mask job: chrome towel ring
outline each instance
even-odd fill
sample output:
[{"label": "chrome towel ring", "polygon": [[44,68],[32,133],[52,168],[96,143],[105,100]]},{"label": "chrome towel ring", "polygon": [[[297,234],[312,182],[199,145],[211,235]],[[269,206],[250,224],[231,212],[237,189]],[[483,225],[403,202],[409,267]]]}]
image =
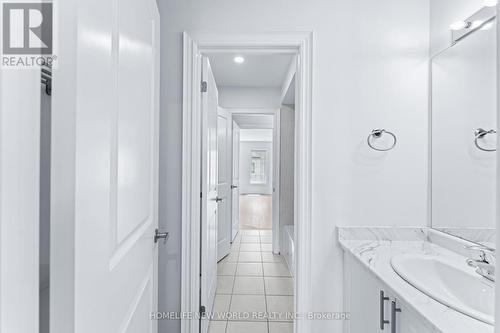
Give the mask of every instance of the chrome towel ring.
[{"label": "chrome towel ring", "polygon": [[490,149],[484,148],[480,145],[478,140],[481,139],[490,134],[496,134],[497,132],[496,130],[492,129],[488,131],[485,130],[481,128],[478,128],[475,132],[475,139],[474,141],[475,145],[479,150],[487,152],[494,152],[498,149]]},{"label": "chrome towel ring", "polygon": [[[393,149],[396,146],[397,142],[397,138],[395,134],[391,132],[384,129],[374,129],[367,139],[367,142],[370,148],[377,151],[389,151]],[[386,148],[378,148],[374,146],[372,140],[375,139],[381,138],[385,133],[393,137],[393,143],[390,147]]]}]

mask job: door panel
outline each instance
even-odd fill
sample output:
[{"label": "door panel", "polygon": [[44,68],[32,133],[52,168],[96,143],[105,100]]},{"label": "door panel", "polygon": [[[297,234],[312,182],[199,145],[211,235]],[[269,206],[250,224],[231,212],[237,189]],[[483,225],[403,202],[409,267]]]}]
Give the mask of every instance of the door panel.
[{"label": "door panel", "polygon": [[230,153],[232,136],[231,135],[231,120],[228,111],[220,108],[218,110],[218,195],[219,199],[224,201],[219,202],[218,211],[218,241],[217,260],[219,261],[230,253],[231,231],[231,218],[232,214],[230,209],[231,189],[231,168]]},{"label": "door panel", "polygon": [[[65,252],[72,256],[73,263],[57,264],[62,258],[57,257],[52,267],[60,267],[51,278],[51,295],[57,295],[56,302],[62,301],[60,296],[64,291],[72,313],[62,319],[54,310],[51,314],[51,332],[63,332],[59,327],[75,327],[70,330],[76,333],[98,332],[136,332],[157,333],[157,322],[150,319],[150,313],[157,311],[157,258],[158,246],[152,239],[158,224],[158,160],[159,148],[158,131],[159,109],[159,18],[155,0],[88,0],[79,2],[75,14],[78,18],[78,32],[75,36],[74,61],[72,67],[76,67],[73,95],[57,95],[58,86],[66,83],[57,80],[58,76],[66,77],[71,74],[71,67],[62,61],[54,77],[54,109],[55,125],[53,132],[56,138],[69,140],[72,136],[63,127],[69,125],[62,120],[68,112],[73,112],[74,140],[73,152],[54,150],[54,165],[73,166],[74,188],[63,185],[72,182],[67,177],[63,179],[53,171],[53,187],[58,195],[53,197],[54,237],[60,237],[62,228],[57,222],[61,220],[61,206],[73,206],[74,240],[56,241],[53,252]],[[58,283],[52,281],[72,281],[73,285]],[[74,276],[63,270],[74,269]],[[74,161],[67,163],[72,153]]]},{"label": "door panel", "polygon": [[153,83],[153,54],[152,49],[154,37],[151,20],[147,11],[143,10],[143,2],[136,0],[120,0],[118,7],[119,21],[118,46],[118,96],[123,98],[118,98],[117,139],[118,150],[116,154],[117,172],[116,186],[117,192],[117,242],[121,243],[129,236],[133,236],[135,231],[140,230],[142,225],[151,223],[153,218],[152,209],[153,205],[152,200],[153,178],[154,132],[150,130],[154,125],[154,115],[152,87]]},{"label": "door panel", "polygon": [[239,177],[240,143],[240,128],[237,123],[233,121],[232,146],[232,229],[231,234],[233,242],[239,230],[239,202],[240,196],[239,181]]},{"label": "door panel", "polygon": [[[218,137],[217,129],[218,115],[218,95],[217,88],[210,65],[208,58],[204,57],[202,64],[202,80],[207,83],[207,92],[202,94],[202,175],[202,207],[201,232],[201,306],[205,306],[207,313],[211,313],[215,296],[217,280],[218,205],[216,201],[218,193],[217,189],[218,177],[218,149],[217,145]],[[201,322],[201,333],[208,332],[209,321],[204,318]]]}]

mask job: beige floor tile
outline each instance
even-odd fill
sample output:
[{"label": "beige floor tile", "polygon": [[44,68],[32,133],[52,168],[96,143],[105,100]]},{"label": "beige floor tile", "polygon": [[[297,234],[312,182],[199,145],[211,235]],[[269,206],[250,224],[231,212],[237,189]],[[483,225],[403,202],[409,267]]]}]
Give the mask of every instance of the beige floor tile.
[{"label": "beige floor tile", "polygon": [[263,276],[262,264],[260,263],[238,263],[236,274],[238,276]]},{"label": "beige floor tile", "polygon": [[289,277],[291,276],[286,264],[282,263],[263,263],[264,275],[265,276],[276,276]]},{"label": "beige floor tile", "polygon": [[245,235],[244,237],[243,235],[241,242],[242,244],[247,243],[260,243],[260,237],[258,235],[254,236],[249,236]]},{"label": "beige floor tile", "polygon": [[249,262],[258,263],[262,262],[262,259],[261,252],[240,252],[239,255],[239,262]]},{"label": "beige floor tile", "polygon": [[209,325],[209,328],[208,333],[224,333],[226,332],[226,328],[227,322],[225,321],[211,321]]},{"label": "beige floor tile", "polygon": [[243,277],[237,276],[235,279],[233,294],[253,294],[264,295],[264,279],[261,277]]},{"label": "beige floor tile", "polygon": [[220,263],[233,262],[238,262],[239,252],[232,252],[224,258],[220,261],[219,260],[219,265]]},{"label": "beige floor tile", "polygon": [[257,252],[261,251],[261,245],[258,243],[242,243],[240,250],[242,252]]},{"label": "beige floor tile", "polygon": [[272,263],[282,263],[284,262],[284,258],[280,255],[276,255],[271,252],[262,252],[262,260],[263,262]]},{"label": "beige floor tile", "polygon": [[260,230],[259,232],[260,236],[272,236],[272,230]]},{"label": "beige floor tile", "polygon": [[227,316],[226,315],[229,311],[231,300],[232,295],[216,295],[215,298],[212,314],[213,314],[213,318],[214,320],[218,320],[224,318],[224,321]]},{"label": "beige floor tile", "polygon": [[233,295],[232,297],[230,309],[231,314],[236,314],[234,317],[230,318],[230,321],[266,321],[265,315],[266,313],[266,300],[264,295]]},{"label": "beige floor tile", "polygon": [[270,244],[262,243],[261,246],[261,251],[264,252],[272,252],[272,244]]},{"label": "beige floor tile", "polygon": [[227,326],[227,330],[226,333],[268,333],[268,327],[266,322],[229,322]]},{"label": "beige floor tile", "polygon": [[233,243],[231,246],[230,252],[231,251],[233,253],[238,252],[240,251],[241,243],[237,242],[239,243]]},{"label": "beige floor tile", "polygon": [[217,279],[217,288],[216,293],[219,294],[232,294],[234,281],[234,276],[218,276]]},{"label": "beige floor tile", "polygon": [[293,323],[289,322],[270,322],[269,325],[269,333],[293,333],[293,329],[294,327]]},{"label": "beige floor tile", "polygon": [[237,264],[237,263],[228,262],[226,263],[221,263],[217,265],[217,274],[220,275],[235,275]]},{"label": "beige floor tile", "polygon": [[284,277],[264,277],[265,285],[266,295],[280,295],[293,296],[294,292],[294,286],[293,279]]},{"label": "beige floor tile", "polygon": [[268,319],[271,321],[293,321],[293,302],[294,296],[266,296],[267,305],[270,318]]},{"label": "beige floor tile", "polygon": [[240,230],[240,234],[243,236],[249,236],[247,235],[254,236],[259,236],[260,233],[259,230]]},{"label": "beige floor tile", "polygon": [[271,244],[272,242],[272,236],[260,236],[260,242],[262,243],[266,243]]}]

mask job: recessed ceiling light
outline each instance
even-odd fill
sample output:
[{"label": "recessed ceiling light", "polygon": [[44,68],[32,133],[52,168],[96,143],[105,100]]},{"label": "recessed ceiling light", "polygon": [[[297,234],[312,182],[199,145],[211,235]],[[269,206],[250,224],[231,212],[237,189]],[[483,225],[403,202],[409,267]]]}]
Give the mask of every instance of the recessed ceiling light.
[{"label": "recessed ceiling light", "polygon": [[485,0],[484,5],[488,7],[494,7],[498,4],[498,0]]},{"label": "recessed ceiling light", "polygon": [[238,56],[234,57],[234,62],[238,64],[241,64],[245,62],[245,58],[241,56]]}]

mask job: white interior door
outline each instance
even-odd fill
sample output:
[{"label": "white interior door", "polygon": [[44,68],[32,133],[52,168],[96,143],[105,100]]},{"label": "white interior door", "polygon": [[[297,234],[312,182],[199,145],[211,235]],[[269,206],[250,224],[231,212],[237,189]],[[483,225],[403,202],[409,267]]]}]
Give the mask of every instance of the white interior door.
[{"label": "white interior door", "polygon": [[233,121],[232,144],[232,183],[231,187],[232,191],[232,228],[232,240],[234,240],[239,230],[239,207],[240,191],[239,187],[240,155],[240,128],[238,124]]},{"label": "white interior door", "polygon": [[[210,65],[209,59],[203,56],[202,69],[202,79],[206,89],[202,96],[202,173],[201,177],[202,181],[202,207],[201,230],[201,305],[207,313],[211,313],[215,297],[217,282],[217,259],[218,227],[218,149],[217,145],[218,137],[217,129],[218,117],[218,93],[216,83]],[[201,333],[207,333],[209,323],[207,319],[201,320]]]},{"label": "white interior door", "polygon": [[158,226],[159,78],[159,17],[155,0],[88,0],[84,1],[70,0],[60,2],[58,19],[64,28],[59,37],[59,67],[54,71],[53,108],[53,140],[51,260],[53,269],[51,273],[51,332],[98,333],[157,333],[157,322],[150,319],[150,314],[157,311],[157,257],[158,245],[154,241],[155,230]]},{"label": "white interior door", "polygon": [[0,333],[38,333],[39,275],[39,196],[40,100],[40,70],[10,69],[0,71]]},{"label": "white interior door", "polygon": [[232,132],[231,119],[229,112],[222,108],[218,108],[218,119],[217,123],[218,141],[218,197],[219,201],[218,212],[218,239],[217,262],[225,257],[230,253],[231,235],[231,219],[232,215],[230,202],[231,200],[231,170],[232,164],[230,159],[231,153],[232,139],[231,130]]}]

